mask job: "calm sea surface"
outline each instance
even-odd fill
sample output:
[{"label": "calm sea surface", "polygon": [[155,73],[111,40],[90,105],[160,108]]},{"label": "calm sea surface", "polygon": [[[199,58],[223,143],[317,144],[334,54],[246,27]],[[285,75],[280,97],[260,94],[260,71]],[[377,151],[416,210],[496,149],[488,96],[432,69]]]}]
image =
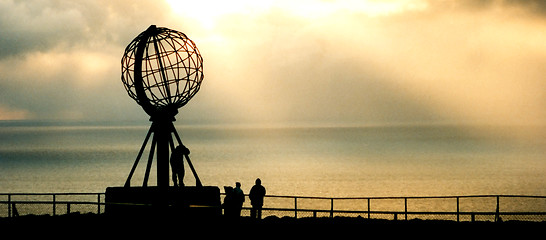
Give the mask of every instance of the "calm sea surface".
[{"label": "calm sea surface", "polygon": [[[293,127],[285,128],[194,126],[176,126],[183,142],[191,151],[190,157],[204,185],[223,186],[233,186],[238,180],[247,194],[257,177],[261,178],[269,194],[335,197],[413,196],[492,194],[511,194],[546,195],[546,127],[402,126],[374,127]],[[130,126],[40,125],[4,123],[0,125],[0,192],[104,192],[107,186],[123,186],[150,126]],[[141,185],[148,153],[146,150],[131,185]],[[186,168],[186,185],[194,185],[195,181],[190,171]],[[155,185],[155,166],[151,167],[150,185]]]}]

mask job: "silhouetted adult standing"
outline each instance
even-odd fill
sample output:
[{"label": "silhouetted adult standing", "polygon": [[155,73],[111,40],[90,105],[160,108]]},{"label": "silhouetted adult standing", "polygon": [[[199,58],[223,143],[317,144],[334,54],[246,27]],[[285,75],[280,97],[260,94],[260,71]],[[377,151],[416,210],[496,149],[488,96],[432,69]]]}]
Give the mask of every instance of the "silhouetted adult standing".
[{"label": "silhouetted adult standing", "polygon": [[261,185],[261,181],[258,177],[255,182],[255,184],[251,189],[249,195],[252,207],[251,214],[251,218],[254,218],[261,219],[262,213],[263,200],[266,193],[266,189]]},{"label": "silhouetted adult standing", "polygon": [[181,186],[180,187],[184,186],[183,179],[185,174],[184,170],[183,161],[184,155],[189,154],[189,149],[184,146],[180,145],[179,144],[173,151],[171,155],[170,162],[172,170],[172,179],[175,187]]},{"label": "silhouetted adult standing", "polygon": [[240,217],[241,213],[242,206],[244,201],[245,201],[245,197],[244,193],[241,188],[241,184],[240,182],[236,182],[236,186],[233,190],[234,207],[234,213],[235,217]]}]

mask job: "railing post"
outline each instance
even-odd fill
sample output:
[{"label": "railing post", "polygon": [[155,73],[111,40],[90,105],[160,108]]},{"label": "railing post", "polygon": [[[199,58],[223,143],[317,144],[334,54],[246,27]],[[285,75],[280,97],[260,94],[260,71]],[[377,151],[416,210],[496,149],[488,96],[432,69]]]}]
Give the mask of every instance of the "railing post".
[{"label": "railing post", "polygon": [[368,206],[367,205],[368,211],[368,219],[370,219],[370,198],[367,199],[367,204]]},{"label": "railing post", "polygon": [[295,205],[294,209],[295,213],[294,211],[295,217],[297,220],[297,197],[294,197],[294,207]]},{"label": "railing post", "polygon": [[70,214],[71,210],[70,211],[71,204],[69,203],[67,203],[67,208],[66,213],[67,215]]},{"label": "railing post", "polygon": [[459,222],[459,197],[457,197],[457,222]]},{"label": "railing post", "polygon": [[8,217],[9,217],[13,216],[11,214],[12,203],[11,205],[11,194],[8,194]]},{"label": "railing post", "polygon": [[52,212],[53,210],[53,216],[57,215],[56,214],[56,195],[54,194],[52,194],[53,200],[53,207]]},{"label": "railing post", "polygon": [[500,198],[497,194],[496,199],[496,209],[495,218],[495,222],[499,222],[500,218],[499,211],[499,198]]},{"label": "railing post", "polygon": [[98,207],[97,214],[100,214],[101,208],[100,199],[100,195],[102,194],[98,193],[97,196],[97,205]]},{"label": "railing post", "polygon": [[331,205],[330,218],[333,218],[333,203],[334,199],[333,198],[329,199],[331,200]]},{"label": "railing post", "polygon": [[405,216],[405,220],[407,220],[407,197],[404,198],[405,212],[404,210]]}]

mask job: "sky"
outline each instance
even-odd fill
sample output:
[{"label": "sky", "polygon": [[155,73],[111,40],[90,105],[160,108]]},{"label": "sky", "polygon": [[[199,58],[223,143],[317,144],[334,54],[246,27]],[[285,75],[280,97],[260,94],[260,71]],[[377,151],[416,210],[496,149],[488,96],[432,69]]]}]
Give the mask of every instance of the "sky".
[{"label": "sky", "polygon": [[0,0],[0,120],[148,121],[148,116],[127,94],[121,81],[121,60],[125,47],[139,34],[151,25],[169,28],[183,32],[196,43],[204,60],[204,78],[201,89],[189,103],[180,110],[176,120],[188,123],[285,124],[424,124],[453,123],[457,124],[526,125],[546,125],[546,2],[539,0],[328,0],[199,1],[70,0]]}]

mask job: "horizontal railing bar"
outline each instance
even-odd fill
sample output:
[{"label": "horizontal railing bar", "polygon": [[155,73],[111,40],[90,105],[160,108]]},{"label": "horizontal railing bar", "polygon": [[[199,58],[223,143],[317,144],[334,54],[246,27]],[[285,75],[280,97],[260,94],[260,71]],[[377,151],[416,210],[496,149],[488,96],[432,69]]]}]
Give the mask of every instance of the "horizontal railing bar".
[{"label": "horizontal railing bar", "polygon": [[61,204],[59,205],[66,204],[83,204],[96,205],[98,204],[102,205],[106,205],[105,203],[101,202],[100,203],[95,201],[96,202],[84,201],[0,201],[0,204],[46,204]]},{"label": "horizontal railing bar", "polygon": [[[439,196],[406,196],[384,197],[327,197],[305,196],[281,195],[267,195],[264,197],[279,198],[290,198],[311,199],[315,199],[332,200],[330,199],[339,200],[356,200],[360,199],[364,200],[371,199],[416,199],[439,198],[472,198],[495,197],[513,197],[536,198],[546,198],[546,196],[530,195],[461,195]],[[56,193],[0,193],[0,195],[10,195],[14,196],[19,195],[57,195],[102,195],[106,194],[102,192],[88,193],[58,192]],[[225,192],[220,194],[225,195]],[[245,196],[249,196],[246,193]]]},{"label": "horizontal railing bar", "polygon": [[360,200],[375,199],[416,199],[439,198],[473,198],[494,197],[513,197],[542,198],[546,198],[546,196],[522,195],[464,195],[456,196],[458,195],[448,196],[409,196],[403,197],[405,196],[393,197],[323,197],[301,196],[279,195],[267,195],[264,197],[285,198],[292,198],[311,199],[315,199],[332,200],[330,199],[339,200],[357,200],[362,199]]},{"label": "horizontal railing bar", "polygon": [[73,193],[70,192],[66,193],[0,193],[0,195],[45,195],[43,196],[52,195],[100,195],[98,194],[102,195],[106,194],[104,192],[90,193]]},{"label": "horizontal railing bar", "polygon": [[[409,212],[401,211],[369,211],[347,210],[336,210],[312,209],[301,209],[279,208],[262,208],[262,210],[277,211],[285,211],[292,212],[296,210],[299,212],[317,212],[328,213],[332,212],[337,213],[354,213],[387,214],[406,214],[410,215],[427,214],[452,215],[460,214],[461,215],[470,215],[474,214],[479,215],[493,215],[497,214],[504,215],[546,215],[546,212],[487,212],[483,212],[479,211],[475,212],[460,212],[452,211],[454,212],[442,211],[407,211]],[[251,210],[251,208],[244,207],[243,209]]]}]

